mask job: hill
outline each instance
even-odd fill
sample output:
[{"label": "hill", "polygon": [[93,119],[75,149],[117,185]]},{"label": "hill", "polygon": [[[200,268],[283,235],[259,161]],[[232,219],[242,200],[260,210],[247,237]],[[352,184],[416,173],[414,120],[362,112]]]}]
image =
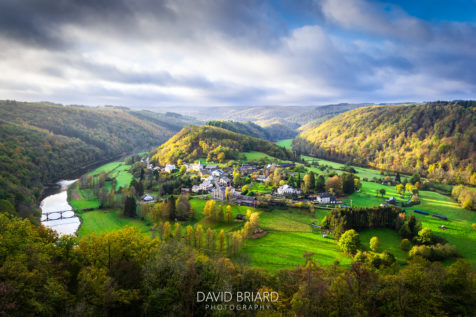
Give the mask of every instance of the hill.
[{"label": "hill", "polygon": [[119,155],[150,149],[162,143],[177,132],[185,125],[194,121],[177,114],[159,114],[146,111],[130,111],[126,108],[112,107],[93,108],[76,106],[66,106],[43,103],[31,103],[12,101],[0,101],[0,136],[1,140],[0,155],[0,200],[8,200],[20,215],[25,217],[31,214],[30,210],[35,209],[39,202],[43,188],[43,184],[52,182],[75,172],[80,168],[101,161],[115,158]]},{"label": "hill", "polygon": [[476,118],[476,101],[456,101],[454,102],[435,102],[418,105],[392,106],[376,106],[357,109],[341,114],[317,126],[304,131],[293,141],[293,149],[299,152],[343,162],[352,161],[356,164],[369,165],[376,168],[411,173],[416,172],[434,179],[451,183],[476,183]]},{"label": "hill", "polygon": [[293,154],[289,151],[271,142],[261,139],[234,132],[218,127],[207,125],[205,126],[187,126],[165,143],[153,151],[153,155],[152,160],[162,165],[169,163],[176,163],[179,159],[188,162],[205,157],[213,161],[222,161],[226,159],[237,159],[240,152],[259,151],[267,154],[271,156],[283,159],[291,159]]},{"label": "hill", "polygon": [[246,122],[232,121],[218,120],[214,120],[216,121],[211,121],[207,122],[207,125],[221,128],[237,133],[242,134],[253,137],[258,138],[269,140],[270,136],[266,130],[260,126],[250,121]]},{"label": "hill", "polygon": [[280,120],[276,119],[277,120],[268,120],[264,122],[259,122],[255,123],[250,121],[246,122],[233,121],[219,120],[211,121],[207,122],[207,125],[219,127],[238,133],[258,138],[265,139],[271,141],[276,141],[289,138],[294,138],[297,134],[297,130],[290,128]]}]

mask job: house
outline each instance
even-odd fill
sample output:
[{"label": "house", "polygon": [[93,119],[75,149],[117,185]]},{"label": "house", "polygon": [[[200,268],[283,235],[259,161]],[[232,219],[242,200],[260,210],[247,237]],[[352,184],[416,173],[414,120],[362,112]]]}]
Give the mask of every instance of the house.
[{"label": "house", "polygon": [[213,187],[214,186],[212,182],[210,180],[206,179],[200,185],[196,185],[192,186],[192,192],[197,193],[201,191],[210,191]]},{"label": "house", "polygon": [[175,164],[166,164],[165,169],[164,167],[164,171],[165,171],[169,173],[174,172],[172,171],[176,170],[176,168]]},{"label": "house", "polygon": [[320,204],[336,204],[337,202],[337,200],[335,196],[330,194],[331,193],[324,192],[326,193],[319,193],[316,197],[316,201]]},{"label": "house", "polygon": [[238,220],[242,220],[242,221],[246,220],[246,216],[244,214],[240,214],[240,213],[236,215],[236,219]]},{"label": "house", "polygon": [[277,193],[280,195],[297,195],[301,193],[301,190],[293,188],[293,187],[287,184],[285,184],[277,189]]},{"label": "house", "polygon": [[225,199],[225,188],[217,185],[213,189],[211,193],[211,196],[213,200],[222,201],[226,200]]},{"label": "house", "polygon": [[147,194],[141,199],[145,202],[150,202],[154,200],[154,197],[151,195]]},{"label": "house", "polygon": [[212,165],[210,164],[206,166],[205,169],[209,171],[212,171],[218,169],[218,166],[216,165]]},{"label": "house", "polygon": [[218,169],[214,170],[213,170],[211,174],[212,176],[217,177],[221,177],[225,174],[224,173],[222,170]]},{"label": "house", "polygon": [[190,194],[190,189],[188,188],[181,188],[181,195],[184,195],[185,196]]},{"label": "house", "polygon": [[186,168],[187,168],[187,172],[193,171],[199,173],[201,173],[203,171],[204,167],[200,160],[198,163],[189,164],[185,164]]},{"label": "house", "polygon": [[259,175],[256,179],[257,181],[261,182],[265,182],[270,179],[268,178],[270,177],[268,177],[264,175]]},{"label": "house", "polygon": [[387,201],[387,203],[395,205],[396,203],[397,205],[397,200],[396,198],[392,196],[393,197],[391,197],[385,201]]},{"label": "house", "polygon": [[220,185],[225,186],[229,186],[231,183],[231,179],[230,179],[227,177],[221,177],[218,182],[219,182]]},{"label": "house", "polygon": [[255,172],[257,169],[257,167],[253,165],[246,164],[242,164],[242,166],[240,168],[240,173],[243,174],[249,174]]}]

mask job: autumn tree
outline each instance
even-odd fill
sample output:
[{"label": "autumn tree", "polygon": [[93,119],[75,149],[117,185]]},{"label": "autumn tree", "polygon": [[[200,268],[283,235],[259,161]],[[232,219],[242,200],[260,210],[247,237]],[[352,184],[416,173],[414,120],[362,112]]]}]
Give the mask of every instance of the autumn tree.
[{"label": "autumn tree", "polygon": [[341,236],[339,240],[338,245],[343,252],[350,254],[354,254],[357,250],[359,248],[360,242],[359,234],[353,229],[344,232]]},{"label": "autumn tree", "polygon": [[380,243],[378,237],[375,236],[370,239],[370,249],[374,252],[378,252],[379,246],[380,248]]}]

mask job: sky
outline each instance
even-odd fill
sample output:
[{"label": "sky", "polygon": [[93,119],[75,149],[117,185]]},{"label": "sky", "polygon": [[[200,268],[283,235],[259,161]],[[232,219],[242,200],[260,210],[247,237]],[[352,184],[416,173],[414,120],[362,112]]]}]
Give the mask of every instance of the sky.
[{"label": "sky", "polygon": [[467,99],[476,99],[476,0],[402,0],[302,0],[298,1],[202,0],[1,0],[0,5],[0,98],[27,101],[48,101],[66,104],[101,105],[116,105],[134,107],[301,105],[319,105],[344,102],[354,103],[369,102],[373,103]]}]

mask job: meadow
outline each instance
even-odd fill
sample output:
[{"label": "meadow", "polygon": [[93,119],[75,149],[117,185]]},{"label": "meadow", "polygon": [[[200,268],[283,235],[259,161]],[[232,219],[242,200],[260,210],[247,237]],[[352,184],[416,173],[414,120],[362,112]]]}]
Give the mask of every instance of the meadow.
[{"label": "meadow", "polygon": [[[248,239],[240,253],[234,256],[234,261],[262,268],[271,272],[284,268],[291,268],[304,263],[303,254],[312,252],[315,260],[322,265],[328,265],[338,261],[345,266],[350,264],[352,259],[339,251],[336,240],[331,237],[323,238],[320,232],[312,232],[310,224],[313,222],[319,224],[329,211],[317,208],[312,214],[306,209],[289,208],[266,211],[244,206],[232,205],[233,218],[239,213],[246,214],[247,208],[260,213],[260,227],[268,233],[259,239]],[[429,216],[415,214],[422,222],[422,227],[427,227],[457,247],[463,257],[476,265],[476,231],[471,228],[471,224],[476,222],[476,213],[460,208],[454,200],[447,196],[432,191],[420,191],[421,204],[410,208],[405,208],[410,215],[413,209],[421,209],[433,213],[437,213],[448,217],[450,221],[445,221]],[[152,224],[146,220],[122,217],[120,210],[97,210],[81,213],[82,225],[78,232],[80,238],[92,233],[111,232],[127,225],[137,226],[144,234],[152,235]],[[382,177],[379,171],[354,166],[361,180],[362,188],[348,197],[340,197],[346,205],[373,207],[384,203],[387,198],[394,196],[399,202],[411,198],[407,193],[402,200],[395,187],[362,180],[364,178]],[[377,235],[381,244],[379,251],[389,250],[400,264],[405,264],[408,254],[400,249],[400,237],[395,231],[388,229],[369,229],[359,233],[363,250],[369,251],[369,239]],[[201,224],[205,229],[210,228],[227,232],[242,229],[243,222],[213,224],[203,217],[203,210],[206,200],[192,198],[190,202],[195,211],[195,219],[181,223],[184,232],[186,225]],[[128,171],[129,167],[121,162],[112,162],[100,167],[90,174],[96,175],[103,170],[117,180],[116,189],[129,184],[133,177]],[[71,190],[75,190],[82,199],[70,201],[74,208],[97,208],[98,204],[97,199],[91,199],[91,190],[80,190],[73,186]],[[303,158],[308,161],[328,166],[328,172],[334,171],[340,174],[345,165],[339,163],[308,157]],[[247,160],[258,160],[263,157],[273,158],[261,152],[245,152]],[[267,192],[271,190],[262,183],[249,184],[251,190],[258,192]],[[386,192],[384,196],[377,195],[377,191],[383,188]],[[324,173],[314,166],[309,168],[317,173]],[[282,145],[290,144],[289,140],[280,141]],[[443,223],[449,230],[443,230],[439,228]],[[110,190],[111,182],[106,182],[105,186]]]}]

